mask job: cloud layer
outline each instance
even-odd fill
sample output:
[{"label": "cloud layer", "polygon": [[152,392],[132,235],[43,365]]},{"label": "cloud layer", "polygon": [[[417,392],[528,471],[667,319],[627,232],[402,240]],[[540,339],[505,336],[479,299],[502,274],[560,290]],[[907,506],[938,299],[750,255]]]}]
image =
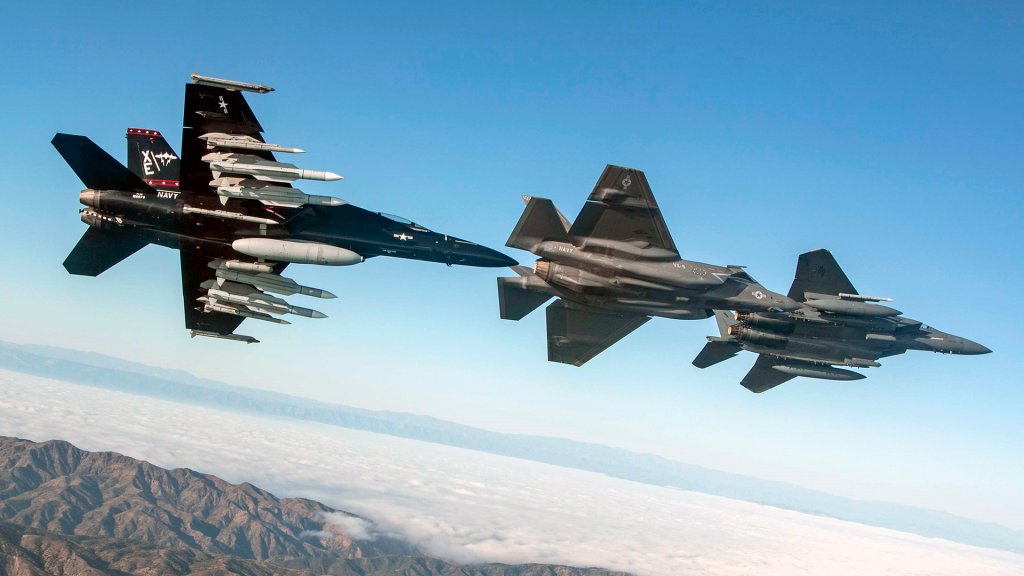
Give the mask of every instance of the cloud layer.
[{"label": "cloud layer", "polygon": [[309,497],[365,517],[374,523],[340,515],[332,520],[354,538],[372,538],[379,534],[397,535],[417,543],[431,553],[461,562],[542,562],[607,567],[649,575],[830,574],[1018,575],[1024,572],[1024,556],[968,546],[690,492],[635,483],[591,473],[466,450],[316,424],[212,410],[0,371],[0,434],[38,440],[62,438],[88,450],[114,450],[167,467],[186,467],[215,474],[233,482],[249,481],[283,496]]}]

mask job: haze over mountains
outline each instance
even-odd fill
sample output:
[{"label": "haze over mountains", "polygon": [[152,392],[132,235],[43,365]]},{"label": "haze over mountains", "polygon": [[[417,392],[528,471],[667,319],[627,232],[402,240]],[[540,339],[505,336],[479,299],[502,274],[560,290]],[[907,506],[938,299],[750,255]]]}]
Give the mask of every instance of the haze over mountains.
[{"label": "haze over mountains", "polygon": [[396,536],[435,557],[459,564],[503,563],[517,565],[534,562],[557,565],[596,566],[643,575],[685,574],[689,576],[788,576],[795,573],[859,576],[865,574],[952,576],[975,574],[1015,576],[1024,572],[1024,555],[930,538],[684,490],[624,480],[592,472],[416,440],[299,420],[183,403],[49,379],[0,369],[0,434],[36,440],[67,438],[86,450],[128,453],[168,469],[185,467],[210,472],[234,484],[252,483],[283,497],[314,499],[372,522],[347,527],[354,540]]},{"label": "haze over mountains", "polygon": [[179,402],[315,422],[470,449],[607,474],[611,476],[659,486],[670,486],[808,513],[998,549],[1024,552],[1024,532],[931,510],[874,502],[857,501],[791,485],[708,469],[656,456],[564,439],[498,433],[423,416],[334,405],[276,393],[240,388],[192,376],[185,371],[156,368],[105,356],[43,346],[24,346],[0,342],[0,368]]},{"label": "haze over mountains", "polygon": [[348,576],[376,574],[431,576],[625,576],[603,570],[541,565],[498,565],[458,566],[426,556],[416,548],[396,538],[377,533],[369,535],[371,522],[307,499],[279,498],[250,484],[233,485],[214,476],[185,469],[167,470],[120,454],[84,452],[61,440],[38,443],[0,436],[0,574],[24,575],[47,574],[87,575],[160,574],[287,574],[298,576],[321,574]]}]

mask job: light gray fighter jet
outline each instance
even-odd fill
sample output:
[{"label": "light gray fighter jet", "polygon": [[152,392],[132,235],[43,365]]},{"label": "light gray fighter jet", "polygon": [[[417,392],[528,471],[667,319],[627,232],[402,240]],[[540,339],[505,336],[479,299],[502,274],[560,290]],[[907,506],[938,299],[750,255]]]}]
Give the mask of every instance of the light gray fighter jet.
[{"label": "light gray fighter jet", "polygon": [[717,266],[681,259],[642,171],[609,165],[604,171],[576,220],[571,225],[548,199],[523,196],[527,206],[506,245],[527,250],[540,257],[532,270],[519,266],[512,267],[519,277],[497,279],[501,319],[519,320],[553,297],[559,299],[547,307],[548,360],[580,366],[655,316],[677,319],[703,319],[712,315],[715,308],[748,312],[783,312],[801,307],[799,303],[764,288],[738,266]]},{"label": "light gray fighter jet", "polygon": [[729,359],[744,349],[759,354],[754,366],[740,383],[754,392],[763,392],[798,376],[834,380],[855,380],[865,378],[863,374],[836,366],[864,368],[880,366],[878,359],[903,353],[910,349],[952,354],[978,355],[991,352],[988,348],[967,339],[939,331],[914,320],[901,316],[901,312],[876,302],[892,301],[888,298],[859,295],[830,252],[822,249],[800,255],[789,297],[804,303],[798,310],[785,313],[739,313],[721,310],[715,311],[720,337],[708,337],[709,342],[692,363],[701,369]]}]

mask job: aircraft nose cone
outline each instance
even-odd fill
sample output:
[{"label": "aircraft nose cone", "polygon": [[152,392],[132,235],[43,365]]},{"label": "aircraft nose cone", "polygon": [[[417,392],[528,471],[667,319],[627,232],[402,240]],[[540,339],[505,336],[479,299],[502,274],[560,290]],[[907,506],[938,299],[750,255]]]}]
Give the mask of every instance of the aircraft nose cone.
[{"label": "aircraft nose cone", "polygon": [[961,354],[970,355],[976,355],[987,354],[993,352],[988,348],[975,342],[965,339],[961,343]]},{"label": "aircraft nose cone", "polygon": [[456,241],[454,248],[447,254],[448,262],[452,264],[480,267],[507,267],[517,265],[517,261],[495,250],[479,245],[461,241]]}]

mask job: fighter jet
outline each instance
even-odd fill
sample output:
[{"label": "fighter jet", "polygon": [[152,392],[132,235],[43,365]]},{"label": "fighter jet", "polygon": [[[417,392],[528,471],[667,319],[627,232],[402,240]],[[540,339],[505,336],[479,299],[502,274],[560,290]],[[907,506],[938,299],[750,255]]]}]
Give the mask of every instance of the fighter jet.
[{"label": "fighter jet", "polygon": [[500,317],[517,321],[553,297],[558,299],[547,307],[548,360],[580,366],[655,316],[676,319],[703,319],[712,315],[715,308],[753,312],[781,312],[801,307],[798,302],[765,289],[738,266],[718,266],[681,259],[642,170],[609,165],[604,171],[575,221],[571,225],[548,199],[525,196],[526,208],[506,245],[527,250],[540,257],[532,268],[513,267],[520,277],[498,279]]},{"label": "fighter jet", "polygon": [[878,359],[901,354],[911,349],[950,354],[978,355],[991,352],[988,348],[965,338],[942,332],[902,315],[901,311],[876,302],[890,302],[890,298],[859,295],[830,252],[824,250],[816,250],[800,255],[789,297],[804,303],[799,309],[784,313],[739,313],[720,310],[715,311],[720,337],[708,337],[709,341],[693,362],[698,368],[705,368],[728,359],[745,350],[758,353],[757,361],[740,384],[754,392],[763,392],[798,376],[834,380],[856,380],[865,378],[864,374],[836,366],[863,368],[880,366]]},{"label": "fighter jet", "polygon": [[291,186],[297,179],[336,181],[342,177],[331,172],[304,169],[276,160],[274,153],[302,153],[300,149],[265,142],[263,130],[241,92],[267,93],[273,90],[265,86],[193,75],[193,83],[186,84],[181,160],[158,131],[134,128],[128,131],[129,167],[125,167],[86,137],[59,133],[51,142],[87,187],[80,194],[82,221],[90,226],[63,264],[70,274],[96,276],[151,243],[179,250],[186,326],[193,336],[207,336],[253,343],[257,339],[233,332],[246,317],[286,325],[285,313],[320,319],[323,313],[289,303],[275,294],[335,298],[329,291],[305,286],[281,274],[290,263],[338,266],[355,265],[378,255],[470,266],[503,267],[515,264],[513,259],[483,246],[431,230],[409,220],[360,208],[336,197],[307,194]]}]

